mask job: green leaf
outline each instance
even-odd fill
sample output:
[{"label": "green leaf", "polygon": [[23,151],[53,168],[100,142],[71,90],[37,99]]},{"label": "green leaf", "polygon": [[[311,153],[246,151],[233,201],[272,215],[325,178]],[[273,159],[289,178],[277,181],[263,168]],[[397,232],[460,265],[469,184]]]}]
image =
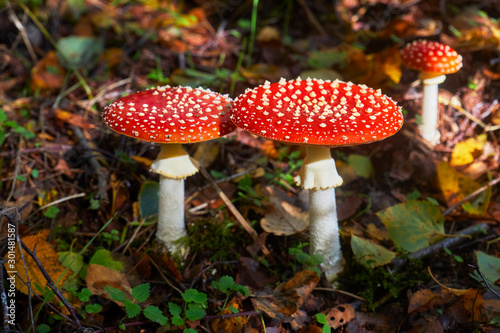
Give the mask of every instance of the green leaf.
[{"label": "green leaf", "polygon": [[37,333],[49,333],[51,330],[50,326],[46,324],[42,324],[37,326]]},{"label": "green leaf", "polygon": [[93,304],[89,304],[85,306],[85,311],[88,313],[98,313],[102,311],[102,305],[97,303]]},{"label": "green leaf", "polygon": [[96,264],[117,270],[117,271],[121,272],[123,269],[124,264],[120,261],[112,259],[112,255],[109,250],[103,249],[98,249],[91,258],[89,264]]},{"label": "green leaf", "polygon": [[137,286],[132,289],[132,295],[136,301],[140,303],[144,302],[149,298],[150,294],[150,284],[148,283],[144,283],[142,284]]},{"label": "green leaf", "polygon": [[432,204],[436,206],[439,206],[439,202],[435,199],[431,197],[426,197],[427,200]]},{"label": "green leaf", "polygon": [[476,258],[478,265],[479,270],[490,283],[493,284],[500,280],[500,258],[492,256],[480,251],[476,251]]},{"label": "green leaf", "polygon": [[387,228],[389,236],[394,243],[399,247],[410,252],[413,252],[430,245],[437,237],[444,234],[443,217],[438,207],[427,201],[408,201],[408,202],[396,205],[379,212],[376,214]]},{"label": "green leaf", "polygon": [[351,247],[356,260],[364,266],[370,268],[381,266],[390,263],[392,259],[396,258],[396,253],[389,250],[381,246],[359,237],[352,235],[351,240]]},{"label": "green leaf", "polygon": [[172,316],[180,316],[180,315],[182,312],[182,308],[176,304],[171,302],[169,302],[168,305],[169,311]]},{"label": "green leaf", "polygon": [[188,304],[188,308],[185,312],[186,317],[191,321],[195,321],[199,320],[205,316],[206,314],[205,309],[199,304]]},{"label": "green leaf", "polygon": [[194,329],[190,328],[187,328],[183,330],[183,333],[196,333],[198,332]]},{"label": "green leaf", "polygon": [[60,38],[57,43],[58,56],[63,66],[68,69],[76,69],[88,67],[94,63],[98,55],[102,53],[104,47],[103,44],[103,40],[99,38],[75,36],[71,36]]},{"label": "green leaf", "polygon": [[325,314],[321,313],[317,313],[315,316],[318,323],[323,324],[327,324],[327,318]]},{"label": "green leaf", "polygon": [[190,302],[200,304],[207,304],[207,295],[201,292],[199,292],[195,289],[188,289],[182,294],[182,298],[183,298],[185,302]]},{"label": "green leaf", "polygon": [[124,293],[120,290],[115,288],[108,285],[103,289],[109,294],[109,295],[112,300],[118,302],[123,302],[125,301],[125,297]]},{"label": "green leaf", "polygon": [[44,212],[44,216],[48,218],[55,218],[55,217],[60,210],[55,206],[51,206]]},{"label": "green leaf", "polygon": [[408,193],[407,199],[408,201],[412,200],[416,200],[420,197],[421,193],[417,190],[414,191],[409,194]]},{"label": "green leaf", "polygon": [[345,66],[345,55],[346,55],[344,51],[340,51],[333,49],[330,50],[314,51],[310,54],[308,61],[308,65],[313,68],[328,68],[336,64],[341,67]]},{"label": "green leaf", "polygon": [[154,322],[158,323],[163,326],[167,325],[168,321],[167,317],[163,315],[162,311],[157,307],[152,305],[150,305],[144,309],[144,316]]},{"label": "green leaf", "polygon": [[239,311],[238,309],[231,305],[229,305],[228,308],[233,314],[240,312]]},{"label": "green leaf", "polygon": [[2,128],[0,128],[0,145],[4,142],[5,138],[5,130]]},{"label": "green leaf", "polygon": [[39,172],[37,169],[32,169],[31,174],[32,177],[34,178],[38,178]]},{"label": "green leaf", "polygon": [[78,294],[78,299],[82,302],[88,302],[90,298],[91,294],[91,291],[87,288],[83,288]]},{"label": "green leaf", "polygon": [[184,324],[184,320],[178,315],[174,315],[176,316],[172,316],[171,320],[172,324],[178,326],[183,326]]},{"label": "green leaf", "polygon": [[128,317],[129,318],[133,318],[137,316],[141,311],[141,309],[140,305],[137,304],[130,301],[131,300],[126,299],[124,303],[126,312]]},{"label": "green leaf", "polygon": [[370,178],[373,174],[373,166],[369,157],[367,156],[356,154],[350,154],[348,157],[348,161],[349,165],[353,168],[356,174],[360,177],[366,178]]},{"label": "green leaf", "polygon": [[250,290],[245,286],[240,285],[236,284],[235,283],[234,290],[236,291],[242,295],[243,296],[249,296],[250,294]]},{"label": "green leaf", "polygon": [[75,275],[79,273],[84,266],[84,262],[83,257],[78,255],[79,254],[74,252],[68,251],[64,251],[62,252],[58,252],[58,259],[61,264],[65,267],[68,268],[68,266]]},{"label": "green leaf", "polygon": [[212,286],[220,291],[225,293],[233,287],[235,283],[234,282],[233,278],[230,276],[222,276],[219,281],[213,281]]},{"label": "green leaf", "polygon": [[4,111],[4,110],[0,108],[0,123],[2,123],[6,121],[7,120],[7,116]]},{"label": "green leaf", "polygon": [[138,198],[141,218],[142,219],[158,214],[158,210],[159,200],[158,196],[159,190],[159,186],[158,182],[150,181],[145,181],[141,187]]}]

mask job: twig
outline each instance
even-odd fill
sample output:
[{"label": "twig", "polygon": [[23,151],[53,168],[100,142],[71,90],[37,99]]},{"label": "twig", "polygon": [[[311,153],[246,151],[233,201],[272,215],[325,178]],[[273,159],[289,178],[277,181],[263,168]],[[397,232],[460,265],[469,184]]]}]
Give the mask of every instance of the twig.
[{"label": "twig", "polygon": [[168,279],[155,261],[151,258],[150,260],[156,268],[162,277],[165,281],[171,288],[175,290],[181,295],[182,295],[182,291],[171,283],[169,279]]},{"label": "twig", "polygon": [[25,28],[22,23],[18,18],[15,13],[9,1],[7,1],[8,7],[8,13],[11,20],[19,31],[21,35],[27,49],[32,59],[33,63],[36,63],[38,60],[35,52],[32,46]]},{"label": "twig", "polygon": [[325,30],[322,25],[318,22],[314,15],[306,3],[305,0],[299,0],[298,2],[302,7],[306,15],[308,20],[314,27],[322,36],[327,36],[327,34]]},{"label": "twig", "polygon": [[63,202],[78,198],[84,197],[86,193],[82,192],[80,193],[79,193],[65,197],[55,201],[49,203],[43,206],[38,209],[33,213],[30,215],[33,215],[42,210],[51,206],[53,206]]},{"label": "twig", "polygon": [[315,287],[314,290],[321,291],[326,291],[338,293],[349,296],[350,297],[363,301],[366,301],[366,299],[362,297],[356,295],[345,291],[332,288]]},{"label": "twig", "polygon": [[457,203],[453,205],[443,212],[443,215],[446,215],[450,213],[465,202],[469,200],[488,189],[488,188],[493,186],[500,182],[500,177],[494,179],[475,191],[466,196],[466,197]]},{"label": "twig", "polygon": [[76,324],[81,332],[85,332],[85,329],[80,322],[76,314],[72,305],[68,303],[68,302],[54,283],[52,279],[38,258],[36,252],[36,244],[32,251],[21,241],[22,248],[31,256],[37,265],[46,280],[49,287],[60,300],[68,310],[72,316]]},{"label": "twig", "polygon": [[143,218],[141,222],[137,228],[136,227],[132,236],[127,243],[127,244],[122,251],[122,254],[126,254],[125,253],[135,238],[136,238],[139,231],[144,224],[146,220],[146,218]]},{"label": "twig", "polygon": [[[107,193],[107,189],[108,185],[107,180],[107,173],[105,169],[101,165],[93,155],[88,156],[89,163],[94,170],[97,174],[98,180],[98,191],[96,197],[96,199],[106,203],[109,201]],[[81,145],[88,151],[92,151],[92,147],[90,145],[88,141],[84,136],[82,131],[77,126],[72,126],[73,131],[79,140]]]},{"label": "twig", "polygon": [[210,321],[210,320],[219,319],[225,319],[237,317],[250,316],[257,315],[261,313],[260,311],[254,310],[253,311],[249,311],[243,312],[233,313],[217,315],[208,315],[203,318],[204,319]]},{"label": "twig", "polygon": [[132,80],[131,78],[125,78],[110,85],[103,88],[102,90],[97,93],[95,97],[88,102],[87,108],[91,109],[94,104],[100,101],[101,98],[108,92],[115,89],[116,88],[123,85],[129,84]]},{"label": "twig", "polygon": [[[481,277],[485,286],[494,294],[495,294],[498,299],[500,299],[500,295],[493,289],[488,281],[483,274],[481,270],[477,269],[477,271]],[[470,264],[468,266],[473,268],[476,269],[476,267]]]},{"label": "twig", "polygon": [[[422,259],[440,251],[444,248],[447,248],[455,246],[466,241],[466,239],[462,236],[474,236],[488,229],[488,224],[484,223],[480,223],[462,230],[455,234],[457,237],[452,237],[446,238],[439,242],[427,247],[409,254],[408,257],[410,259]],[[394,266],[393,271],[395,272],[400,270],[403,268],[407,261],[402,259],[393,260]]]},{"label": "twig", "polygon": [[39,153],[47,151],[52,151],[52,150],[58,153],[62,151],[64,152],[69,150],[72,149],[72,145],[55,145],[55,146],[33,148],[29,148],[23,149],[17,151],[13,150],[5,151],[0,153],[0,157],[8,156],[16,154],[20,154],[20,155],[24,154]]},{"label": "twig", "polygon": [[254,241],[258,239],[258,233],[253,228],[245,219],[225,194],[222,190],[215,182],[211,176],[204,167],[200,167],[200,171],[202,174],[209,182],[216,191],[219,196],[224,202],[228,207],[228,208],[235,217],[240,224],[247,232],[251,236]]}]

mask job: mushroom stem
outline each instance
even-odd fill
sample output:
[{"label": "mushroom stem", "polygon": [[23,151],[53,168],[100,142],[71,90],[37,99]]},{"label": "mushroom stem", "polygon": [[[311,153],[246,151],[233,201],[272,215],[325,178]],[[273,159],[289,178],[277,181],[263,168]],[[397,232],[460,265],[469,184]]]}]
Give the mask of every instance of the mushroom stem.
[{"label": "mushroom stem", "polygon": [[175,242],[186,234],[184,215],[184,179],[170,179],[160,174],[159,189],[159,207],[158,214],[157,237],[158,240],[165,245],[170,252],[175,252],[179,249],[177,244]]},{"label": "mushroom stem", "polygon": [[303,165],[299,172],[299,175],[294,178],[297,185],[305,189],[325,189],[333,187],[339,187],[342,183],[342,179],[338,174],[336,169],[335,162],[331,155],[330,148],[316,145],[310,145],[306,147],[306,157],[304,158]]},{"label": "mushroom stem", "polygon": [[424,139],[434,145],[440,142],[440,133],[438,130],[438,84],[442,83],[445,79],[445,75],[441,75],[437,77],[429,77],[425,75],[421,75],[421,79],[424,85],[423,90],[422,115],[422,125],[419,126],[419,131]]},{"label": "mushroom stem", "polygon": [[180,238],[187,234],[185,226],[184,215],[184,179],[189,176],[198,172],[199,163],[194,159],[189,156],[187,152],[183,149],[181,144],[162,144],[160,153],[151,166],[151,171],[155,172],[160,174],[159,191],[159,204],[157,234],[157,238],[171,252],[183,251],[174,243]]},{"label": "mushroom stem", "polygon": [[342,269],[342,258],[339,233],[338,221],[336,207],[335,188],[323,190],[310,190],[309,195],[310,238],[311,246],[311,253],[323,256],[323,262],[321,265],[327,279],[331,282]]},{"label": "mushroom stem", "polygon": [[306,156],[299,174],[295,179],[297,185],[310,190],[309,195],[309,209],[310,231],[311,253],[320,255],[324,258],[321,266],[328,280],[332,281],[342,269],[341,261],[342,261],[336,205],[335,188],[342,184],[342,179],[338,173],[336,167],[335,162],[331,155],[330,148],[316,145],[311,145],[306,147]]}]

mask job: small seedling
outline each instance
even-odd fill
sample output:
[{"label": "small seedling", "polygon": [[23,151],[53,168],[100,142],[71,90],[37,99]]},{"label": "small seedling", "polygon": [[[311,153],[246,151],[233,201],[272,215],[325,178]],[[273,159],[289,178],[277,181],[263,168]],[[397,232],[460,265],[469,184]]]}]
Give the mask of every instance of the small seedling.
[{"label": "small seedling", "polygon": [[325,314],[321,313],[317,313],[315,316],[317,321],[319,324],[323,324],[322,331],[324,333],[329,333],[331,332],[331,328],[328,324],[327,321],[327,317]]},{"label": "small seedling", "polygon": [[[224,304],[220,310],[222,311],[226,309],[227,304],[231,296],[236,292],[240,293],[244,297],[251,295],[249,289],[245,286],[240,285],[234,282],[233,278],[230,276],[222,276],[219,281],[213,281],[212,286],[216,289],[226,294],[226,298]],[[233,313],[238,313],[238,310],[234,307],[230,305],[227,309],[228,309]]]},{"label": "small seedling", "polygon": [[454,255],[449,249],[445,247],[444,250],[447,255],[448,253],[448,255],[453,257],[457,262],[462,263],[465,261],[458,255]]},{"label": "small seedling", "polygon": [[258,207],[262,207],[262,203],[263,197],[257,193],[253,186],[252,187],[253,182],[251,177],[247,175],[245,175],[238,183],[238,189],[241,190],[237,193],[240,198],[245,199],[251,203]]},{"label": "small seedling", "polygon": [[[172,317],[171,320],[172,324],[178,326],[185,326],[186,321],[196,321],[202,319],[206,314],[205,309],[207,306],[207,296],[205,293],[199,292],[195,289],[189,289],[182,293],[181,295],[185,303],[183,308],[176,304],[171,302],[168,303],[169,312]],[[185,328],[182,333],[196,333],[196,330],[189,328]]]},{"label": "small seedling", "polygon": [[289,254],[294,256],[298,263],[302,265],[304,269],[310,270],[316,272],[320,277],[321,273],[319,266],[323,261],[323,257],[321,255],[313,254],[309,254],[301,250],[309,243],[301,243],[295,248],[293,247],[289,248]]},{"label": "small seedling", "polygon": [[146,302],[150,295],[150,283],[144,283],[133,288],[131,292],[133,300],[126,299],[124,292],[108,285],[104,289],[113,301],[122,303],[124,304],[127,317],[131,319],[143,312],[144,316],[154,322],[156,322],[163,326],[168,324],[168,319],[158,307],[151,305],[147,306],[143,311],[139,303]]},{"label": "small seedling", "polygon": [[[18,133],[22,135],[27,139],[31,139],[35,137],[35,134],[20,125],[15,121],[11,120],[7,120],[7,116],[4,111],[0,107],[0,144],[2,144],[7,137],[14,133]],[[6,130],[10,127],[10,131]]]},{"label": "small seedling", "polygon": [[267,173],[263,176],[267,179],[272,183],[277,184],[285,188],[289,188],[289,185],[294,185],[293,174],[295,171],[300,169],[303,163],[303,160],[298,160],[300,156],[301,152],[299,151],[294,151],[289,154],[289,147],[285,147],[280,150],[280,154],[278,160],[280,162],[285,162],[287,159],[288,169],[285,170],[280,168],[273,169],[273,173]]}]

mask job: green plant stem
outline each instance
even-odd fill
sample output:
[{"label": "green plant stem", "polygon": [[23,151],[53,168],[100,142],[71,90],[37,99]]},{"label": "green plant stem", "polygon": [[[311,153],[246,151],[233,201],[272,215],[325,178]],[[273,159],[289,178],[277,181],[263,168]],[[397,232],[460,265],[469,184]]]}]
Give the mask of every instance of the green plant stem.
[{"label": "green plant stem", "polygon": [[251,65],[252,61],[253,50],[255,39],[256,32],[257,14],[259,0],[253,0],[252,14],[251,23],[251,29],[249,45],[248,53],[247,66],[248,67]]}]

